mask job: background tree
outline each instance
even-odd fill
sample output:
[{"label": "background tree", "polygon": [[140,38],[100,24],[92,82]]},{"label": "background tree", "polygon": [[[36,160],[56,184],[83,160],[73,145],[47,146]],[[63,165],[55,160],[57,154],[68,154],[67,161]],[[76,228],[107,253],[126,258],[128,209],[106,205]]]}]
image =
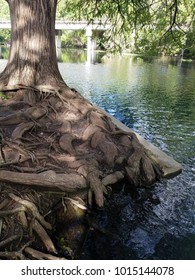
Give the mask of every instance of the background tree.
[{"label": "background tree", "polygon": [[0,18],[3,19],[8,19],[10,18],[9,9],[9,8],[6,2],[4,1],[6,0],[0,0],[0,8],[1,6],[0,13]]},{"label": "background tree", "polygon": [[[112,29],[105,33],[106,38],[105,47],[120,50],[128,47],[132,51],[145,54],[149,53],[158,54],[164,53],[169,54],[177,53],[186,48],[193,48],[195,43],[194,39],[195,9],[193,2],[193,0],[187,0],[183,1],[177,0],[168,0],[164,1],[150,0],[144,0],[140,1],[136,0],[129,1],[123,0],[91,0],[72,0],[66,1],[66,9],[64,9],[64,1],[60,0],[59,3],[59,10],[58,15],[63,17],[67,15],[64,11],[68,11],[68,17],[71,19],[85,19],[92,22],[96,19],[107,21],[112,24]],[[132,47],[132,38],[134,40],[134,44]],[[133,38],[129,35],[133,34]]]},{"label": "background tree", "polygon": [[[9,13],[8,5],[6,4],[5,0],[0,0],[0,19],[6,20],[10,18]],[[1,30],[0,33],[0,45],[4,45],[5,43],[9,42],[10,36],[10,30]]]}]

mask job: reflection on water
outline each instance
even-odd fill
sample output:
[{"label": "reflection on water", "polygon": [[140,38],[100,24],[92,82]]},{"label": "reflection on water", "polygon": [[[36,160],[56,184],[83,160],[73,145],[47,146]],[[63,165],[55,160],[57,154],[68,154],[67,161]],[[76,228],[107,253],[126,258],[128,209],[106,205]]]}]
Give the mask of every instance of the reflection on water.
[{"label": "reflection on water", "polygon": [[81,49],[71,49],[63,50],[59,48],[57,50],[57,57],[59,62],[63,62],[65,63],[69,62],[76,63],[82,63],[86,62],[87,58],[87,55],[85,50]]},{"label": "reflection on water", "polygon": [[[104,53],[100,51],[98,52],[92,51],[88,53],[87,52],[85,49],[68,49],[56,48],[56,51],[58,62],[69,63],[69,62],[74,63],[97,63],[101,62],[101,59],[104,54]],[[8,59],[9,55],[9,48],[2,45],[0,45],[0,59]]]},{"label": "reflection on water", "polygon": [[57,54],[58,62],[69,63],[82,63],[91,64],[100,63],[101,61],[101,59],[104,54],[102,51],[96,52],[94,51],[88,52],[84,49],[57,49]]},{"label": "reflection on water", "polygon": [[174,179],[162,181],[154,185],[152,189],[147,191],[141,188],[131,194],[125,192],[116,192],[107,204],[105,210],[97,214],[95,223],[102,227],[102,231],[94,231],[89,234],[87,241],[88,245],[83,253],[83,258],[104,259],[195,259],[195,137],[195,63],[183,61],[147,58],[136,56],[103,57],[101,63],[87,64],[85,58],[81,56],[77,61],[75,53],[71,59],[66,52],[62,57],[67,63],[59,63],[60,70],[65,80],[70,87],[74,87],[86,97],[106,110],[178,161],[183,165],[183,173]]}]

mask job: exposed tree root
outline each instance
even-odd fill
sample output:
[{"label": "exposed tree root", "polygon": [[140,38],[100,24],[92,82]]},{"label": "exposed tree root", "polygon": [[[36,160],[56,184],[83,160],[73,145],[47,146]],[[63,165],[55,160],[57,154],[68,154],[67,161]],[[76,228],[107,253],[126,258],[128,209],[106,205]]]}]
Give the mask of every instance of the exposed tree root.
[{"label": "exposed tree root", "polygon": [[50,188],[63,190],[64,192],[71,193],[81,189],[86,189],[86,180],[81,176],[77,174],[72,173],[70,174],[56,174],[56,172],[51,170],[46,171],[39,173],[35,175],[34,173],[20,173],[11,171],[3,170],[1,171],[0,172],[0,180],[6,182],[20,184],[26,185],[30,185],[33,187],[45,187],[48,189]]},{"label": "exposed tree root", "polygon": [[[20,204],[21,204],[25,207],[30,210],[34,218],[35,218],[40,221],[40,222],[46,229],[50,229],[51,231],[51,225],[47,222],[45,220],[43,216],[41,215],[40,214],[37,208],[34,203],[31,202],[27,200],[23,199],[22,199],[14,194],[10,192],[9,197],[12,199]],[[38,222],[35,222],[35,223],[34,227],[36,228],[40,228],[40,225],[39,227]]]},{"label": "exposed tree root", "polygon": [[[17,85],[12,87],[8,86],[2,89],[4,93],[4,99],[0,101],[0,182],[2,182],[2,190],[0,196],[0,218],[1,223],[0,238],[0,245],[3,249],[10,241],[14,244],[11,251],[0,252],[0,258],[24,258],[28,255],[35,259],[59,259],[58,252],[48,232],[52,232],[53,228],[40,212],[40,204],[20,194],[25,185],[31,193],[32,189],[46,193],[53,191],[68,196],[80,196],[92,207],[94,203],[101,208],[104,204],[107,187],[125,179],[133,186],[150,185],[159,179],[161,173],[159,169],[146,154],[135,134],[123,131],[113,124],[111,120],[74,90],[64,87],[55,88],[51,86],[33,86]],[[33,249],[28,246],[19,251],[13,250],[20,234],[20,242],[24,246],[26,238],[31,236],[32,232],[36,232],[37,238],[47,252],[54,254],[54,256]],[[7,186],[11,186],[11,190],[7,190]],[[53,201],[51,201],[51,209]]]},{"label": "exposed tree root", "polygon": [[65,260],[65,258],[56,257],[56,256],[50,254],[46,254],[37,250],[34,249],[30,247],[26,247],[24,251],[33,259],[42,260]]},{"label": "exposed tree root", "polygon": [[33,223],[32,229],[33,227],[33,229],[38,235],[44,244],[46,249],[48,250],[46,251],[57,254],[57,251],[51,239],[44,228],[42,226],[39,222],[35,219]]}]

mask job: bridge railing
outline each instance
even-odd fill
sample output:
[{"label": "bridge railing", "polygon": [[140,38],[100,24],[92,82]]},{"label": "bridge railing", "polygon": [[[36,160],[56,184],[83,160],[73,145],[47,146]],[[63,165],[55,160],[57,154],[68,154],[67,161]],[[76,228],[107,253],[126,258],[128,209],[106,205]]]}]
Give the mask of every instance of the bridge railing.
[{"label": "bridge railing", "polygon": [[[74,21],[61,19],[57,19],[55,22],[55,25],[56,29],[62,30],[66,30],[70,29],[75,30],[91,28],[91,29],[106,30],[111,28],[111,25],[105,22],[96,20],[92,22],[84,21],[86,20],[80,21]],[[0,28],[5,29],[10,29],[11,27],[11,21],[6,19],[1,19],[0,22]]]}]

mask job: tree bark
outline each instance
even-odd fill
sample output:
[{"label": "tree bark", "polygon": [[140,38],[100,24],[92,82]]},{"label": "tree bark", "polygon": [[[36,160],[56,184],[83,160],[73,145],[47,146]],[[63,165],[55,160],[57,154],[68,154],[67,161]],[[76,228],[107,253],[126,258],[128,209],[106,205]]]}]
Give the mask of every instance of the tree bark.
[{"label": "tree bark", "polygon": [[2,86],[13,86],[18,84],[22,84],[27,86],[47,84],[54,86],[57,84],[61,83],[65,84],[58,69],[55,44],[55,19],[57,0],[38,0],[34,1],[30,0],[7,0],[9,6],[11,18],[11,48],[7,66],[0,76],[0,82]]}]

